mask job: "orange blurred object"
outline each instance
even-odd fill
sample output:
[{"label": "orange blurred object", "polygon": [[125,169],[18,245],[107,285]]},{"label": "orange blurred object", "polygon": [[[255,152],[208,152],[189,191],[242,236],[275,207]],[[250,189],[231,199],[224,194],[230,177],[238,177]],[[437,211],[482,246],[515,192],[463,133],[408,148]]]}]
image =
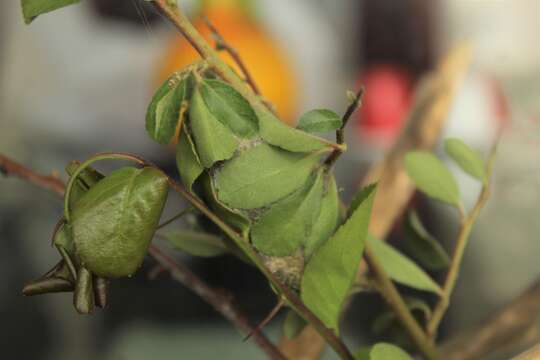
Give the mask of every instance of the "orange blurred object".
[{"label": "orange blurred object", "polygon": [[[283,120],[290,124],[294,124],[298,105],[297,84],[294,73],[283,51],[244,10],[237,6],[232,6],[229,1],[213,1],[203,8],[201,14],[208,18],[228,44],[236,49],[255,81],[263,97],[272,103]],[[171,39],[158,71],[158,79],[160,84],[164,81],[174,72],[199,59],[199,55],[182,36],[177,34]],[[215,43],[211,37],[211,33],[201,17],[197,17],[192,23],[211,44]],[[229,54],[224,51],[220,51],[220,57],[230,65],[242,76],[242,73]]]}]

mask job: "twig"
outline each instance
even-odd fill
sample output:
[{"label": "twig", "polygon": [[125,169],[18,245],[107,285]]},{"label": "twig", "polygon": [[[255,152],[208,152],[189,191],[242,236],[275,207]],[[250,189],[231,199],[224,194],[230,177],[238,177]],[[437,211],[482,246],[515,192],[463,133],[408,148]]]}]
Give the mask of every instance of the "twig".
[{"label": "twig", "polygon": [[16,176],[24,179],[38,186],[52,191],[62,196],[64,192],[64,184],[59,178],[49,175],[42,175],[35,172],[1,154],[0,155],[0,172],[8,176]]},{"label": "twig", "polygon": [[261,349],[272,359],[286,360],[285,356],[259,331],[255,331],[248,321],[233,304],[230,297],[211,288],[188,268],[182,264],[172,259],[155,246],[149,247],[149,254],[162,266],[167,269],[173,278],[196,293],[200,297],[205,301],[211,305],[222,315],[244,333],[251,334],[254,340]]},{"label": "twig", "polygon": [[[202,280],[195,275],[186,267],[176,262],[164,254],[154,245],[150,245],[149,252],[161,265],[171,272],[172,276],[198,295],[211,305],[228,320],[244,332],[248,333],[253,330],[246,318],[233,304],[230,298],[211,288]],[[59,195],[63,196],[65,188],[64,183],[58,179],[45,177],[0,154],[0,163],[4,169],[5,164],[9,164],[9,171],[6,171],[6,175],[11,175],[19,177],[24,180],[31,182],[44,188],[53,191]],[[285,357],[276,346],[269,341],[264,334],[258,332],[253,334],[254,340],[263,351],[272,359],[276,359],[285,360]]]},{"label": "twig", "polygon": [[253,334],[254,332],[258,332],[262,330],[279,312],[282,309],[286,302],[284,298],[280,298],[278,302],[271,310],[263,320],[254,328],[252,332],[248,334],[244,340],[245,341],[249,339]]},{"label": "twig", "polygon": [[[363,85],[357,93],[356,93],[354,98],[346,110],[342,118],[342,123],[340,127],[336,131],[336,143],[340,145],[345,144],[344,130],[348,122],[353,114],[359,107],[365,90]],[[344,151],[344,149],[340,148],[335,148],[325,161],[326,166],[329,168],[333,166],[334,164]]]},{"label": "twig", "polygon": [[245,81],[249,84],[256,95],[261,96],[260,91],[254,79],[251,75],[247,67],[243,61],[237,50],[226,41],[215,26],[214,26],[206,16],[203,16],[203,19],[207,26],[210,30],[216,42],[216,46],[217,50],[225,50],[231,57],[240,69],[245,78]]},{"label": "twig", "polygon": [[491,177],[493,169],[493,165],[496,153],[497,145],[497,141],[490,152],[486,173],[486,180],[475,206],[462,222],[455,248],[442,290],[444,291],[434,309],[432,316],[428,322],[427,327],[427,333],[430,338],[434,338],[438,327],[449,305],[450,298],[456,283],[465,249],[472,229],[482,209],[489,198]]},{"label": "twig", "polygon": [[181,211],[177,214],[157,226],[156,230],[162,229],[164,227],[181,218],[187,214],[193,211],[193,207],[189,207]]},{"label": "twig", "polygon": [[[531,286],[515,299],[492,315],[482,323],[466,331],[462,331],[455,336],[444,342],[440,347],[440,352],[444,355],[444,359],[451,360],[471,360],[483,358],[493,353],[497,352],[502,348],[506,349],[516,342],[521,343],[524,336],[531,329],[537,329],[537,322],[540,317],[540,280],[536,280]],[[535,342],[540,341],[536,330]]]}]

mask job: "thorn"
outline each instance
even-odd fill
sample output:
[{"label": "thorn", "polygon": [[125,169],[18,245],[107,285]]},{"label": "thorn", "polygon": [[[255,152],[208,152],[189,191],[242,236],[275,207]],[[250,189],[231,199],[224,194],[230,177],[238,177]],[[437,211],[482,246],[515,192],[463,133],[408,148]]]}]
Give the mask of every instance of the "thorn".
[{"label": "thorn", "polygon": [[283,306],[284,306],[285,302],[284,298],[282,297],[274,307],[264,319],[243,339],[244,342],[248,340],[252,335],[259,332],[276,316]]}]

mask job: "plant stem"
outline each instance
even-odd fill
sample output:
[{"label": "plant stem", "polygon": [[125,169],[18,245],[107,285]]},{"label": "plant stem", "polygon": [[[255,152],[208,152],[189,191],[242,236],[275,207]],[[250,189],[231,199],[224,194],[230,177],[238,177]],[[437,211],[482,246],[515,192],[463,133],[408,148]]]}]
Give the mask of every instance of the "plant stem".
[{"label": "plant stem", "polygon": [[395,313],[417,347],[427,359],[437,359],[438,357],[436,349],[432,341],[428,338],[423,330],[411,313],[400,294],[394,285],[380,262],[371,250],[370,246],[366,242],[365,247],[365,254],[370,267],[374,273],[376,278],[376,284],[379,291],[384,298]]},{"label": "plant stem", "polygon": [[7,176],[14,175],[26,180],[36,185],[54,192],[62,196],[64,192],[64,184],[60,179],[52,175],[45,175],[39,174],[29,169],[22,165],[15,162],[4,155],[0,154],[0,172]]},{"label": "plant stem", "polygon": [[[342,123],[339,129],[336,130],[336,144],[341,145],[345,143],[344,130],[349,120],[358,107],[361,105],[361,101],[365,90],[363,86],[362,86],[348,107],[342,118]],[[344,148],[335,148],[325,161],[326,167],[331,168],[344,151]]]},{"label": "plant stem", "polygon": [[456,244],[449,268],[442,288],[443,292],[439,300],[434,309],[432,316],[429,321],[426,328],[428,336],[432,339],[435,338],[438,327],[450,303],[450,298],[455,287],[464,254],[469,238],[472,229],[482,209],[489,198],[490,188],[490,183],[493,169],[493,165],[496,153],[497,143],[495,143],[490,152],[486,173],[486,180],[474,208],[470,212],[462,221]]}]

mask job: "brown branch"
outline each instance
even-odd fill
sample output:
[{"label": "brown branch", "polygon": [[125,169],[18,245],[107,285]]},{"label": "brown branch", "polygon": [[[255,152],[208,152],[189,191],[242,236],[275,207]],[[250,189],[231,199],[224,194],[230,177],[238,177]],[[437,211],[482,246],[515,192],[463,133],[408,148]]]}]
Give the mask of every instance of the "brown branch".
[{"label": "brown branch", "polygon": [[236,49],[227,42],[223,37],[218,30],[210,21],[206,16],[203,16],[203,19],[206,25],[210,30],[214,39],[216,42],[216,50],[223,50],[227,52],[240,69],[245,78],[245,80],[251,87],[256,95],[261,96],[261,93],[255,81],[241,57]]},{"label": "brown branch", "polygon": [[[440,352],[444,355],[444,359],[453,360],[470,360],[484,358],[493,353],[501,351],[505,351],[517,343],[521,343],[528,338],[526,335],[531,333],[531,329],[538,330],[537,323],[540,317],[540,280],[538,280],[514,300],[491,316],[480,325],[458,334],[443,343],[440,348]],[[537,330],[533,339],[529,339],[527,342],[540,341],[540,337]]]},{"label": "brown branch", "polygon": [[[211,288],[201,279],[194,274],[185,266],[176,262],[165,254],[158,248],[150,244],[149,253],[159,264],[170,272],[174,279],[178,281],[198,295],[204,300],[211,305],[228,320],[239,329],[247,334],[254,331],[247,319],[232,302],[231,298]],[[65,185],[61,180],[55,177],[41,175],[1,154],[0,156],[0,169],[8,176],[15,176],[35,184],[43,188],[53,191],[62,197],[64,195]],[[261,350],[265,352],[271,359],[285,360],[286,358],[276,346],[268,340],[266,336],[260,332],[254,332],[253,335],[254,340]]]},{"label": "brown branch", "polygon": [[0,172],[7,176],[16,176],[26,180],[38,186],[54,192],[62,196],[64,192],[64,184],[60,179],[52,175],[45,175],[39,174],[12,160],[0,153]]},{"label": "brown branch", "polygon": [[190,289],[210,305],[230,322],[234,324],[239,330],[246,334],[250,334],[259,348],[267,354],[272,359],[286,360],[285,356],[280,352],[278,348],[267,339],[263,334],[252,327],[247,319],[234,305],[229,295],[218,292],[210,287],[189,269],[184,265],[175,261],[164,253],[156,246],[149,247],[149,254],[162,266],[167,269],[173,278]]}]

